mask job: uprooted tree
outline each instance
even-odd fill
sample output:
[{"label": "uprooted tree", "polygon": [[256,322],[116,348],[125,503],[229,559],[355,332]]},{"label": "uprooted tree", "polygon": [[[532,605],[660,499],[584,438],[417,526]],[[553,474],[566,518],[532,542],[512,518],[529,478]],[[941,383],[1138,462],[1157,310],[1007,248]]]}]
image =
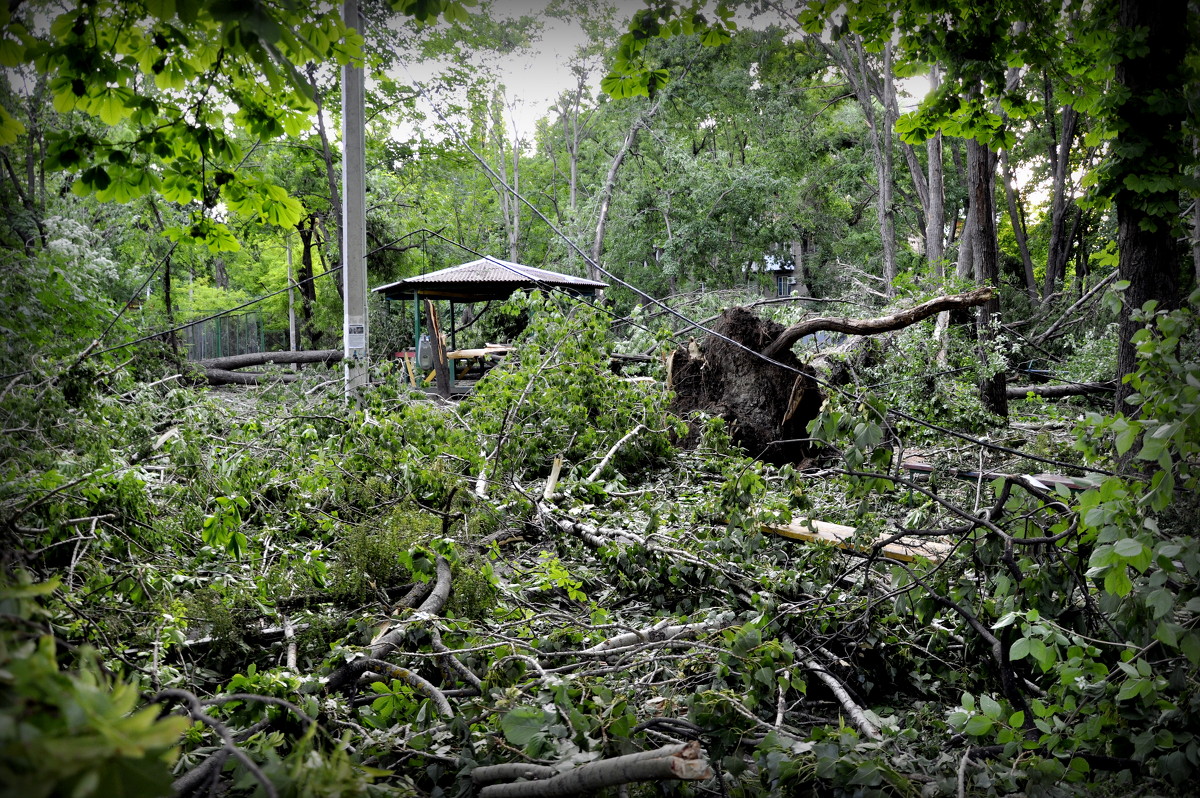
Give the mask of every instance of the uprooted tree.
[{"label": "uprooted tree", "polygon": [[824,317],[809,318],[787,327],[738,307],[728,309],[717,319],[707,337],[671,351],[667,359],[668,388],[674,392],[673,410],[684,415],[700,412],[725,419],[733,440],[752,456],[774,463],[800,462],[813,452],[807,426],[819,414],[824,397],[816,369],[798,359],[790,348],[803,337],[823,331],[854,335],[872,335],[899,330],[939,313],[982,305],[994,296],[994,289],[986,287],[969,292],[939,297],[889,315],[871,319]]}]

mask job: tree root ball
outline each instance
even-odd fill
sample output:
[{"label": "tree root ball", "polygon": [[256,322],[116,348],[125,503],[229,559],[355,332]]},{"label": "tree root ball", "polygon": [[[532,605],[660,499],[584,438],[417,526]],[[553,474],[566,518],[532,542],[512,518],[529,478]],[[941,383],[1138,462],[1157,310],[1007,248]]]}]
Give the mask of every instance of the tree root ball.
[{"label": "tree root ball", "polygon": [[[737,307],[726,310],[710,328],[718,334],[676,349],[668,356],[668,387],[674,391],[673,410],[684,418],[699,412],[723,418],[734,442],[755,458],[776,464],[797,463],[810,457],[814,448],[808,441],[807,425],[819,413],[823,397],[814,378],[815,370],[800,361],[790,349],[775,357],[778,366],[757,356],[786,329],[776,322],[758,317],[745,308]],[[685,443],[694,442],[697,435],[695,424]]]}]

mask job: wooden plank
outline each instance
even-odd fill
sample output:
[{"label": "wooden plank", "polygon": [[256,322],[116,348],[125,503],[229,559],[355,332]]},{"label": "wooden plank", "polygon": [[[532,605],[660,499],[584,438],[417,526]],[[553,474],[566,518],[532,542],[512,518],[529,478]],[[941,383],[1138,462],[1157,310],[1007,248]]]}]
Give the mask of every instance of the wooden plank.
[{"label": "wooden plank", "polygon": [[450,359],[459,360],[482,358],[494,355],[501,356],[505,355],[510,351],[510,347],[489,345],[488,347],[484,348],[464,349],[448,352],[447,355]]},{"label": "wooden plank", "polygon": [[[828,544],[841,548],[867,552],[871,550],[871,542],[852,541],[858,530],[854,527],[812,519],[797,519],[787,525],[763,524],[764,530],[790,539]],[[884,545],[881,552],[884,557],[908,562],[923,559],[936,563],[944,561],[954,547],[943,538],[912,537]]]}]

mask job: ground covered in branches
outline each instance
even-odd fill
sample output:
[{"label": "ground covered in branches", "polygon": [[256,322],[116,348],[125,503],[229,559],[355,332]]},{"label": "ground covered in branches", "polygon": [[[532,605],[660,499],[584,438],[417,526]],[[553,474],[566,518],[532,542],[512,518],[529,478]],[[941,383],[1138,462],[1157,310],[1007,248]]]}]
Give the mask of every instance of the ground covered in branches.
[{"label": "ground covered in branches", "polygon": [[[607,369],[612,334],[588,308],[529,307],[531,322],[514,357],[456,406],[407,395],[385,383],[348,410],[326,372],[270,388],[193,389],[174,376],[67,362],[12,380],[4,389],[3,585],[0,589],[0,781],[11,794],[501,795],[482,781],[554,775],[623,755],[661,749],[693,766],[691,781],[656,779],[619,788],[633,794],[744,795],[1185,794],[1198,766],[1200,551],[1195,540],[1198,375],[1193,309],[1156,317],[1141,343],[1140,420],[1110,415],[1095,401],[1061,409],[1032,399],[1031,423],[997,424],[974,405],[970,373],[912,384],[916,350],[930,354],[932,323],[893,340],[882,371],[857,364],[863,385],[906,369],[909,378],[872,393],[834,389],[807,431],[822,447],[817,467],[805,470],[748,459],[718,416],[693,416],[694,447],[660,384],[626,379]],[[804,516],[858,527],[851,549],[804,543],[763,531]],[[942,538],[951,548],[944,562],[889,560],[877,543],[900,534]],[[915,449],[933,469],[925,475],[899,467]],[[956,428],[956,435],[914,421],[911,412]],[[1028,476],[1049,471],[1074,478],[1071,486]]]}]

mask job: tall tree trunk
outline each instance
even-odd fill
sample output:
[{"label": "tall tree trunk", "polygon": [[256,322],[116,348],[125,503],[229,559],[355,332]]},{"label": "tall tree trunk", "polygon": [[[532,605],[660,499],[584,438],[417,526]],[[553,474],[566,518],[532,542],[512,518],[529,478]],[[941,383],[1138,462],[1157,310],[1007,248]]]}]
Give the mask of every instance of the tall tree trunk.
[{"label": "tall tree trunk", "polygon": [[[968,187],[971,205],[972,233],[977,280],[982,285],[998,286],[999,281],[995,221],[994,217],[992,176],[995,162],[987,147],[973,139],[967,139],[968,167]],[[986,409],[998,415],[1008,417],[1005,372],[1002,368],[995,372],[981,374],[980,392],[983,405]],[[1000,305],[998,290],[993,298],[980,307],[978,337],[981,350],[980,362],[986,362],[984,356],[993,339],[992,323],[999,318]]]},{"label": "tall tree trunk", "polygon": [[313,307],[316,299],[313,260],[314,236],[316,223],[315,217],[311,215],[296,225],[301,243],[301,259],[297,275],[300,291],[304,333],[308,339],[310,349],[319,349],[320,332],[315,329]]},{"label": "tall tree trunk", "polygon": [[620,168],[635,142],[639,129],[653,118],[662,102],[662,94],[648,109],[638,114],[633,121],[611,163],[604,182],[600,190],[598,212],[590,254],[590,261],[587,271],[589,279],[599,280],[601,275],[594,265],[600,263],[607,221],[613,193]]},{"label": "tall tree trunk", "polygon": [[[897,273],[893,199],[893,162],[891,142],[891,129],[886,129],[886,118],[881,122],[874,111],[874,97],[867,73],[866,54],[860,37],[851,34],[838,40],[838,48],[844,73],[851,85],[867,123],[877,182],[876,209],[881,238],[885,292],[892,297]],[[845,44],[847,39],[851,40],[853,50]],[[890,50],[885,48],[885,60]]]},{"label": "tall tree trunk", "polygon": [[960,279],[970,279],[974,276],[975,268],[976,225],[975,218],[975,207],[968,196],[967,203],[967,208],[959,243],[958,259],[956,265],[956,276]]},{"label": "tall tree trunk", "polygon": [[[1067,227],[1074,208],[1070,194],[1070,155],[1077,127],[1078,114],[1072,106],[1066,104],[1060,111],[1060,123],[1056,141],[1053,116],[1048,109],[1047,114],[1051,137],[1048,153],[1053,177],[1051,204],[1050,235],[1043,295],[1043,302],[1050,302],[1054,293],[1066,277],[1066,266],[1069,261],[1073,233]],[[1048,93],[1046,103],[1050,101]]]},{"label": "tall tree trunk", "polygon": [[[334,163],[334,157],[323,119],[323,106],[322,95],[315,78],[315,65],[308,64],[308,78],[313,91],[316,108],[316,116],[317,128],[321,145],[321,152],[324,164],[332,211],[336,226],[336,246],[339,252],[338,259],[329,258],[327,262],[341,263],[340,247],[344,237],[344,223],[340,185]],[[340,297],[344,298],[344,290],[343,281],[339,279],[335,283]]]},{"label": "tall tree trunk", "polygon": [[[945,212],[944,175],[942,157],[942,133],[939,131],[926,142],[928,167],[927,189],[929,202],[926,217],[925,245],[928,262],[932,264],[939,279],[944,278],[944,244]],[[939,84],[939,73],[936,65],[931,68],[929,77],[931,90],[936,90]]]},{"label": "tall tree trunk", "polygon": [[1038,295],[1033,262],[1028,248],[1027,233],[1025,228],[1023,214],[1019,211],[1017,194],[1013,184],[1013,177],[1007,148],[1000,153],[1000,160],[1010,222],[1018,245],[1024,269],[1024,276],[1027,292],[1031,302],[1037,302]]},{"label": "tall tree trunk", "polygon": [[[933,188],[930,184],[926,169],[921,164],[913,146],[899,139],[898,145],[907,165],[913,186],[920,204],[919,213],[923,228],[927,233],[933,202]],[[882,76],[882,96],[887,111],[886,128],[890,137],[895,128],[900,115],[899,103],[892,65],[892,46],[889,41],[885,46],[885,62]],[[936,88],[936,73],[931,70],[931,88]],[[928,241],[925,248],[928,252]]]},{"label": "tall tree trunk", "polygon": [[[1157,300],[1161,309],[1178,305],[1181,264],[1171,226],[1170,211],[1153,208],[1171,208],[1179,194],[1171,184],[1185,156],[1179,134],[1184,116],[1183,106],[1155,100],[1160,97],[1174,95],[1182,84],[1180,75],[1187,48],[1188,0],[1119,0],[1119,23],[1127,44],[1136,35],[1140,44],[1136,54],[1117,63],[1116,80],[1125,89],[1125,98],[1116,113],[1118,134],[1115,144],[1118,187],[1114,198],[1117,211],[1120,278],[1129,281],[1119,319],[1117,374],[1122,378],[1137,369],[1136,347],[1131,338],[1141,325],[1131,315],[1147,301]],[[1126,175],[1165,178],[1168,188],[1155,191],[1132,189],[1121,180]],[[1117,391],[1115,408],[1121,413],[1129,409],[1124,400],[1133,393],[1133,387],[1123,378]]]},{"label": "tall tree trunk", "polygon": [[224,290],[228,290],[229,286],[228,274],[225,262],[223,258],[219,257],[213,261],[213,276],[214,286]]}]

